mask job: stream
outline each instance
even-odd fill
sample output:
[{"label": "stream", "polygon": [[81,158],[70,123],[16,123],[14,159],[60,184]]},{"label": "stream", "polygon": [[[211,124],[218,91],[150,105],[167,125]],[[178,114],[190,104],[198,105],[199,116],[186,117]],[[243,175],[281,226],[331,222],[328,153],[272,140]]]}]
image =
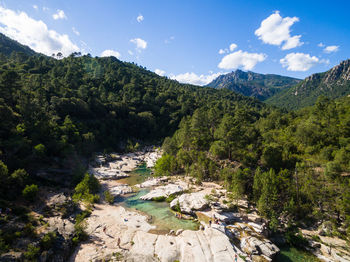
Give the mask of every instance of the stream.
[{"label": "stream", "polygon": [[[156,228],[150,231],[151,233],[164,234],[168,233],[170,230],[174,230],[175,232],[180,229],[189,230],[198,230],[198,223],[191,220],[180,219],[176,218],[174,212],[171,211],[167,202],[146,201],[138,198],[148,193],[151,190],[147,188],[142,189],[136,193],[127,195],[123,197],[119,197],[116,202],[124,207],[129,209],[136,210],[146,215],[150,218],[149,223],[156,226]],[[134,171],[130,173],[130,177],[118,180],[122,183],[125,183],[131,186],[142,183],[150,176],[151,172],[145,165],[141,165]]]}]

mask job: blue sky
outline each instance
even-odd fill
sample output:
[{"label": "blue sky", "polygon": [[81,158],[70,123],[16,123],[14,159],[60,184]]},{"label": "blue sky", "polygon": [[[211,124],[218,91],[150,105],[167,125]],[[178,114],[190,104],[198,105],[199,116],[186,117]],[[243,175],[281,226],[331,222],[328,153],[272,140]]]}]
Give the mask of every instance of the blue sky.
[{"label": "blue sky", "polygon": [[160,74],[185,82],[204,85],[220,74],[239,69],[248,70],[260,73],[271,73],[303,78],[313,73],[325,71],[342,61],[349,58],[350,36],[350,26],[349,17],[350,3],[346,1],[254,1],[204,0],[200,1],[182,0],[113,0],[108,1],[78,0],[65,1],[47,0],[32,1],[28,0],[2,0],[0,4],[0,31],[22,43],[31,46],[34,50],[47,54],[62,52],[66,55],[74,51],[90,53],[94,56],[113,55],[124,61],[134,62]]}]

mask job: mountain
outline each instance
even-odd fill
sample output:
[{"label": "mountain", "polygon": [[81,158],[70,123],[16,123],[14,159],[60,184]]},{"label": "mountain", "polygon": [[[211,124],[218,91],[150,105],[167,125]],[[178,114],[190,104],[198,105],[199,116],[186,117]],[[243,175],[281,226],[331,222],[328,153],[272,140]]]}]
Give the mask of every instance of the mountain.
[{"label": "mountain", "polygon": [[256,97],[260,100],[264,100],[283,90],[288,89],[296,84],[301,80],[293,78],[284,76],[269,74],[260,74],[248,71],[249,72],[245,72],[240,70],[236,70],[228,74],[222,75],[218,77],[207,85],[210,87],[217,88],[226,88],[233,91],[240,93],[246,96]]},{"label": "mountain", "polygon": [[280,107],[284,107],[288,109],[298,109],[315,104],[318,97],[322,95],[334,99],[350,94],[350,59],[343,61],[338,65],[323,73],[316,73],[306,78],[295,86],[279,93],[268,99],[266,102]]},{"label": "mountain", "polygon": [[14,40],[13,40],[1,33],[0,34],[0,53],[6,56],[10,56],[12,52],[21,52],[27,55],[33,55],[37,54],[37,53],[27,46],[21,44]]}]

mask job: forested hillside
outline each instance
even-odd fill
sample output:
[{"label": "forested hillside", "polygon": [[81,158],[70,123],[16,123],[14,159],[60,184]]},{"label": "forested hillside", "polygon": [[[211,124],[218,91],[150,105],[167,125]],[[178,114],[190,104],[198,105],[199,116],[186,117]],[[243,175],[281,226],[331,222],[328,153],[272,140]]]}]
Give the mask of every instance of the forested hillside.
[{"label": "forested hillside", "polygon": [[308,106],[314,105],[319,96],[325,96],[329,98],[334,99],[350,94],[350,60],[346,60],[326,72],[313,74],[293,87],[285,90],[273,96],[266,101],[268,103],[282,108],[293,109],[293,110],[302,108]]},{"label": "forested hillside", "polygon": [[240,70],[236,70],[236,71],[220,76],[207,85],[210,87],[217,88],[226,88],[228,89],[244,95],[254,97],[260,100],[265,100],[270,97],[284,90],[288,89],[297,84],[301,80],[293,78],[284,76],[269,74],[261,74],[255,73],[250,71],[246,72]]},{"label": "forested hillside", "polygon": [[121,150],[130,149],[137,143],[160,143],[164,137],[171,135],[177,128],[180,121],[184,116],[191,115],[195,109],[205,105],[219,104],[233,108],[255,108],[257,112],[266,106],[259,102],[242,96],[227,90],[217,90],[180,84],[175,81],[162,77],[134,64],[124,63],[112,57],[106,58],[93,58],[88,55],[82,56],[75,54],[60,60],[44,56],[28,56],[22,53],[13,53],[10,58],[3,57],[0,63],[0,83],[1,89],[0,112],[2,121],[0,139],[1,160],[7,165],[10,171],[23,167],[28,171],[34,171],[45,163],[49,165],[54,157],[62,159],[74,153],[87,156],[98,150]]},{"label": "forested hillside", "polygon": [[249,200],[257,206],[261,214],[269,218],[271,222],[270,227],[274,230],[280,229],[292,222],[302,221],[308,225],[312,225],[318,221],[332,221],[336,234],[350,234],[350,128],[350,98],[346,97],[337,101],[333,101],[321,96],[315,106],[299,111],[286,114],[274,110],[266,117],[258,119],[255,111],[247,109],[234,109],[228,110],[219,106],[197,109],[191,117],[184,118],[181,122],[180,127],[173,136],[165,140],[163,146],[167,154],[163,156],[156,167],[157,173],[180,174],[189,174],[200,181],[219,180],[233,193],[234,199],[239,199],[247,194]]}]

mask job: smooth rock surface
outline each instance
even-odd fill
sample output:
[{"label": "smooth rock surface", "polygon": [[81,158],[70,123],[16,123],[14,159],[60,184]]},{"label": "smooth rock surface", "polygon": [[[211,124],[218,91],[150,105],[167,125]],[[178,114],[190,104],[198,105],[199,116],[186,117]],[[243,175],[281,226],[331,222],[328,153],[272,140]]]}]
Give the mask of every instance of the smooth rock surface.
[{"label": "smooth rock surface", "polygon": [[184,190],[183,187],[180,186],[175,184],[169,184],[167,185],[158,187],[152,190],[147,194],[141,197],[140,198],[140,199],[145,200],[151,200],[155,198],[164,197],[166,198],[167,197],[173,194],[181,192]]},{"label": "smooth rock surface", "polygon": [[115,186],[109,189],[110,193],[114,196],[116,196],[132,193],[133,191],[133,189],[127,184],[122,184]]},{"label": "smooth rock surface", "polygon": [[176,198],[170,203],[170,207],[173,208],[179,203],[180,208],[182,213],[193,214],[195,210],[196,211],[202,210],[208,207],[208,202],[205,198],[205,193],[201,192],[195,192],[197,193],[192,193],[184,194]]}]

